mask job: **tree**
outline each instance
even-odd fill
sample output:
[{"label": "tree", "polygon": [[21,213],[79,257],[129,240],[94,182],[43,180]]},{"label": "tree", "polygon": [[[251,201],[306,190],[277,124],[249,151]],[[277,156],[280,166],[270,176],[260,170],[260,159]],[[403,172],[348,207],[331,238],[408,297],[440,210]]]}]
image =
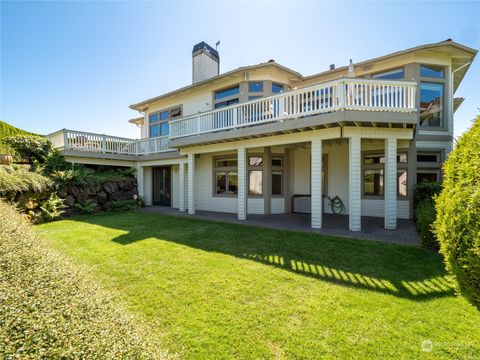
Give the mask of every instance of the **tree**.
[{"label": "tree", "polygon": [[453,275],[456,281],[458,291],[470,302],[480,310],[480,116],[478,116],[471,127],[459,140],[456,147],[444,165],[444,175],[443,190],[436,200],[437,217],[434,226],[435,232],[440,244],[440,251],[445,258],[446,267],[448,272]]}]

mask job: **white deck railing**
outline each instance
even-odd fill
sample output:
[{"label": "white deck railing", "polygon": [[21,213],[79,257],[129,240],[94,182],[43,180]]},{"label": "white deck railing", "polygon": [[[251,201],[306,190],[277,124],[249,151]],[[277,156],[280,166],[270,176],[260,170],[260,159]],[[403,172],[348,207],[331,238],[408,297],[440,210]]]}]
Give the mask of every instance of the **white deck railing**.
[{"label": "white deck railing", "polygon": [[115,154],[138,155],[146,155],[171,150],[168,147],[168,136],[157,137],[139,140],[85,132],[64,129],[49,135],[47,137],[56,149],[82,151]]},{"label": "white deck railing", "polygon": [[383,111],[392,112],[416,112],[415,103],[416,82],[346,78],[307,87],[260,99],[186,117],[170,121],[170,139],[226,130],[302,117],[341,110]]},{"label": "white deck railing", "polygon": [[416,112],[415,103],[416,82],[345,78],[321,84],[311,86],[260,99],[230,106],[224,108],[188,116],[170,121],[170,136],[165,136],[138,140],[64,129],[49,135],[48,138],[57,149],[72,150],[116,154],[139,155],[147,155],[172,150],[168,148],[168,140],[177,138],[251,126],[281,121],[341,110],[379,111],[388,112],[405,112],[412,113]]}]

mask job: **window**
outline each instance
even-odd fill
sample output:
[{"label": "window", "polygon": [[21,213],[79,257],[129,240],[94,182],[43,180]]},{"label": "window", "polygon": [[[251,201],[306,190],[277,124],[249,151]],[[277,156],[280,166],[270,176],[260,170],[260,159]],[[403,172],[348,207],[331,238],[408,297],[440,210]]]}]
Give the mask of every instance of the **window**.
[{"label": "window", "polygon": [[240,89],[239,85],[236,85],[236,86],[215,92],[215,97],[214,95],[215,100],[221,99],[223,98],[232,96],[240,93]]},{"label": "window", "polygon": [[284,91],[283,86],[283,85],[275,83],[272,83],[272,93],[282,93]]},{"label": "window", "polygon": [[263,82],[249,82],[248,84],[248,88],[249,92],[263,92]]},{"label": "window", "polygon": [[396,69],[388,71],[375,74],[372,75],[372,78],[377,79],[403,79],[404,77],[404,69],[402,68],[398,68],[400,69]]},{"label": "window", "polygon": [[429,162],[438,163],[440,160],[440,154],[438,153],[424,152],[420,152],[418,153],[417,154],[417,162]]},{"label": "window", "polygon": [[237,163],[237,159],[233,158],[223,158],[221,159],[215,159],[214,164],[214,177],[215,185],[214,194],[219,195],[234,195],[238,194],[238,182]]},{"label": "window", "polygon": [[442,126],[443,120],[443,101],[444,85],[440,83],[432,83],[422,82],[420,86],[420,127],[437,127]]},{"label": "window", "polygon": [[249,173],[249,194],[252,195],[262,195],[263,193],[263,171],[261,170],[250,170]]},{"label": "window", "polygon": [[182,112],[181,107],[176,107],[174,108],[160,111],[160,112],[153,113],[149,115],[149,131],[150,137],[166,136],[169,135],[169,126],[168,121],[173,118],[180,117]]},{"label": "window", "polygon": [[250,156],[249,159],[249,165],[252,166],[263,166],[263,157],[259,156]]},{"label": "window", "polygon": [[419,184],[425,181],[430,182],[438,181],[439,180],[438,171],[430,170],[432,171],[424,170],[421,170],[417,171],[417,184]]},{"label": "window", "polygon": [[272,171],[272,195],[282,195],[283,193],[283,172],[281,171]]},{"label": "window", "polygon": [[272,166],[275,167],[282,167],[283,165],[283,158],[279,157],[272,157]]},{"label": "window", "polygon": [[407,195],[407,171],[405,170],[398,170],[397,173],[397,196],[400,197],[406,197]]},{"label": "window", "polygon": [[261,96],[249,96],[248,99],[250,101],[255,100],[263,97]]},{"label": "window", "polygon": [[[363,196],[378,196],[382,197],[384,194],[384,183],[385,179],[384,175],[385,157],[384,153],[379,153],[375,154],[363,154]],[[397,152],[397,197],[407,197],[407,159],[407,152]]]},{"label": "window", "polygon": [[373,169],[371,170],[364,170],[364,195],[383,196],[384,178],[384,169]]},{"label": "window", "polygon": [[215,103],[215,104],[214,108],[217,109],[232,105],[237,104],[239,103],[239,99],[237,98],[235,99],[234,99],[226,101]]},{"label": "window", "polygon": [[420,75],[421,77],[440,78],[444,78],[444,67],[440,66],[430,65],[420,65]]}]

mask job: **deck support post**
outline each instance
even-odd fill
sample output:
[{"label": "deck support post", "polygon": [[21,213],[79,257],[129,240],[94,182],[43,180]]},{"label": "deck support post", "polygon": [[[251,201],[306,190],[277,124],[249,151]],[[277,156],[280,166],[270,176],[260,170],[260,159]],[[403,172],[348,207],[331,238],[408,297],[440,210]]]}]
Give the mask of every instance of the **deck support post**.
[{"label": "deck support post", "polygon": [[137,162],[137,179],[138,195],[142,197],[145,197],[144,180],[144,167],[140,166],[140,164],[141,163]]},{"label": "deck support post", "polygon": [[180,213],[185,211],[185,163],[181,163],[177,166],[179,166],[179,208]]},{"label": "deck support post", "polygon": [[349,215],[349,231],[361,231],[361,138],[357,136],[349,138]]},{"label": "deck support post", "polygon": [[397,149],[397,138],[385,138],[385,175],[384,220],[385,229],[396,229],[397,225]]},{"label": "deck support post", "polygon": [[246,220],[247,216],[247,183],[248,185],[247,176],[247,149],[241,146],[238,150],[238,157],[237,161],[238,165],[238,204],[237,206],[238,220]]},{"label": "deck support post", "polygon": [[322,204],[323,200],[322,195],[322,139],[315,139],[311,141],[311,227],[317,229],[322,228],[322,216],[323,208]]},{"label": "deck support post", "polygon": [[195,154],[189,153],[188,156],[188,210],[188,214],[193,215],[195,214]]}]

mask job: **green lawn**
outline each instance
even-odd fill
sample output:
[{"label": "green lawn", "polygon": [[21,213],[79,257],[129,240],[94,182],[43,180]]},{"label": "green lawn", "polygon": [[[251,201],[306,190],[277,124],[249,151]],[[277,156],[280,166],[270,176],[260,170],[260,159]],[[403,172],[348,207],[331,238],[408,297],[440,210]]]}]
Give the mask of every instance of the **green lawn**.
[{"label": "green lawn", "polygon": [[[480,358],[480,313],[462,299],[455,297],[439,255],[414,247],[323,236],[136,212],[74,218],[42,225],[37,228],[48,236],[58,248],[91,270],[103,285],[111,290],[135,312],[142,315],[153,324],[166,350],[179,354],[181,358],[238,358],[364,358],[385,357],[408,358]],[[433,341],[432,352],[422,352],[421,345],[424,340]]]}]

